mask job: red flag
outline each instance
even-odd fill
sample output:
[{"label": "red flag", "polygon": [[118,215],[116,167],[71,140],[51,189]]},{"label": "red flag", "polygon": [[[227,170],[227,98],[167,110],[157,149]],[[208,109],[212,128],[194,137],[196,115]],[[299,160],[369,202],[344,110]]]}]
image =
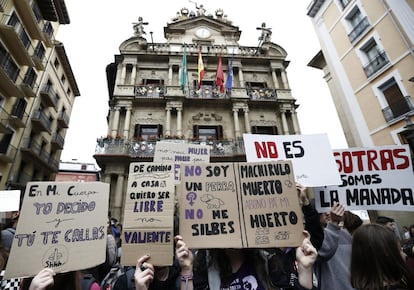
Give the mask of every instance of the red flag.
[{"label": "red flag", "polygon": [[200,89],[201,83],[202,80],[205,74],[205,72],[200,48],[199,47],[198,56],[198,78],[197,89]]},{"label": "red flag", "polygon": [[224,93],[224,73],[222,68],[222,64],[221,53],[218,60],[218,62],[216,74],[216,86],[220,88],[220,93]]}]

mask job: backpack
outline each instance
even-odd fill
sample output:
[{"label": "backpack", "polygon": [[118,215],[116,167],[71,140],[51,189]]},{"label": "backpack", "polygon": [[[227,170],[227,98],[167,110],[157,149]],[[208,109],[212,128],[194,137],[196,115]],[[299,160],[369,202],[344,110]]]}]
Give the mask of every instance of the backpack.
[{"label": "backpack", "polygon": [[114,265],[102,281],[100,286],[102,290],[109,290],[113,289],[115,284],[119,277],[124,275],[126,276],[127,284],[127,289],[130,290],[135,290],[134,276],[135,270],[133,267],[131,267],[127,269],[123,266],[119,264]]},{"label": "backpack", "polygon": [[96,279],[94,278],[92,274],[86,273],[88,274],[84,274],[81,283],[81,289],[84,290],[90,290],[93,283],[98,283]]}]

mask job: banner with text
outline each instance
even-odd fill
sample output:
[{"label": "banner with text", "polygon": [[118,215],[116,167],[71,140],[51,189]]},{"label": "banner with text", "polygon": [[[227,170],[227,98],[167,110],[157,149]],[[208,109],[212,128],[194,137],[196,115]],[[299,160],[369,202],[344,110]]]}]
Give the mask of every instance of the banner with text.
[{"label": "banner with text", "polygon": [[337,167],[334,159],[332,155],[332,150],[328,138],[326,134],[303,135],[271,135],[243,134],[244,144],[246,152],[246,157],[248,162],[276,161],[277,160],[291,160],[292,162],[295,174],[295,180],[305,186],[314,186],[337,185],[341,183]]},{"label": "banner with text", "polygon": [[151,258],[150,263],[159,266],[172,265],[173,260],[174,226],[174,198],[175,194],[174,177],[174,164],[170,163],[155,163],[150,162],[146,163],[130,163],[126,200],[124,212],[124,217],[122,237],[122,249],[121,264],[128,266],[135,266],[138,258],[145,254],[150,254]]},{"label": "banner with text", "polygon": [[194,165],[190,164],[182,164],[181,183],[178,187],[180,211],[180,234],[191,248],[255,248],[299,246],[303,239],[303,223],[302,212],[299,204],[291,161],[281,161],[277,162],[249,163],[215,163]]},{"label": "banner with text", "polygon": [[108,224],[108,212],[109,184],[98,182],[79,183],[67,182],[29,182],[26,187],[23,203],[6,270],[5,278],[34,276],[42,269],[47,267],[53,269],[56,273],[89,268],[105,262],[107,228]]},{"label": "banner with text", "polygon": [[165,163],[174,163],[175,180],[175,184],[179,184],[180,180],[180,171],[181,163],[210,163],[210,147],[206,145],[196,144],[179,143],[173,142],[161,141],[156,143],[156,146],[154,154],[154,162]]},{"label": "banner with text", "polygon": [[338,150],[334,150],[333,155],[338,166],[342,183],[338,186],[330,186],[314,188],[316,209],[321,212],[329,211],[335,201],[339,202],[345,206],[347,210],[384,210],[407,211],[414,211],[414,177],[409,146],[407,145],[386,146],[363,148],[355,148]]}]

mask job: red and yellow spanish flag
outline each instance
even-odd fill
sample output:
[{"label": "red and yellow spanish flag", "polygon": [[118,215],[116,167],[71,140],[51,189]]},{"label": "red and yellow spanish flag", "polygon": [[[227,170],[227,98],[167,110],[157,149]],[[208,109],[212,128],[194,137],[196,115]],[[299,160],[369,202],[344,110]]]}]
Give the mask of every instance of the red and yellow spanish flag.
[{"label": "red and yellow spanish flag", "polygon": [[205,74],[205,72],[200,48],[199,47],[198,54],[198,76],[197,89],[200,89],[201,83],[203,78]]}]

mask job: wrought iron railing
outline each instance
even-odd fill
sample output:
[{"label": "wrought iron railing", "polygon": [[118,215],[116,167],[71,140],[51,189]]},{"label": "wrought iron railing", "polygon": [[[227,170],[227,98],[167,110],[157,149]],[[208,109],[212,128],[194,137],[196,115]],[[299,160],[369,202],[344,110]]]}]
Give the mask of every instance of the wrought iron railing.
[{"label": "wrought iron railing", "polygon": [[[153,157],[155,151],[156,141],[142,141],[118,139],[112,139],[102,138],[97,140],[95,152],[96,155],[126,155],[132,157]],[[227,156],[244,155],[245,151],[244,144],[242,140],[235,141],[219,140],[204,141],[182,140],[182,142],[190,144],[201,144],[210,146],[210,156]]]},{"label": "wrought iron railing", "polygon": [[411,101],[411,100],[410,96],[406,96],[403,98],[399,100],[401,101],[395,102],[393,103],[383,109],[382,110],[384,116],[387,122],[394,120],[394,119],[414,110],[414,107]]},{"label": "wrought iron railing", "polygon": [[166,93],[166,88],[165,86],[155,85],[144,85],[142,86],[135,86],[134,91],[135,98],[136,97],[159,98],[163,97]]},{"label": "wrought iron railing", "polygon": [[355,25],[353,29],[348,35],[349,39],[350,39],[351,43],[361,35],[369,26],[370,25],[367,17],[364,17],[359,23]]},{"label": "wrought iron railing", "polygon": [[262,100],[267,101],[271,100],[275,101],[277,98],[276,90],[272,89],[265,88],[262,88],[258,89],[246,89],[247,93],[251,100]]},{"label": "wrought iron railing", "polygon": [[373,75],[373,74],[389,63],[389,61],[386,55],[385,51],[383,52],[379,52],[376,56],[369,60],[368,64],[364,66],[364,70],[368,78],[369,77]]}]

